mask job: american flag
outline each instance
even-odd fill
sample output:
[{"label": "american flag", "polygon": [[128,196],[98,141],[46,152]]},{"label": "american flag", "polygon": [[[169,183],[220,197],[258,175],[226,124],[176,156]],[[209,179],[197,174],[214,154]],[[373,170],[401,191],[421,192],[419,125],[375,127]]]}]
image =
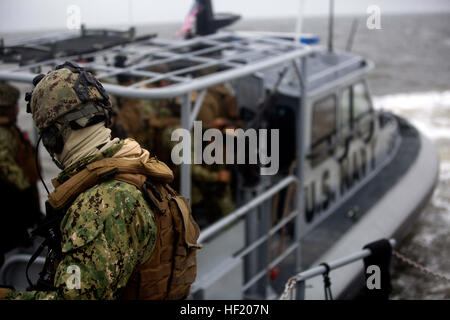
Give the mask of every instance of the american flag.
[{"label": "american flag", "polygon": [[176,35],[181,36],[182,36],[191,31],[195,18],[199,11],[199,5],[198,1],[195,1],[194,4],[186,18],[183,25]]}]

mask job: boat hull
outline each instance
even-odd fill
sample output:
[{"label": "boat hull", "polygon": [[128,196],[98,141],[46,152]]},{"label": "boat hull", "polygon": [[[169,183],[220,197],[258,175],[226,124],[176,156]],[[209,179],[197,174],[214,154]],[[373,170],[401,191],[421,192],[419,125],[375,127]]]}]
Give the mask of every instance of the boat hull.
[{"label": "boat hull", "polygon": [[[398,241],[405,237],[411,229],[434,191],[439,171],[439,157],[436,149],[430,140],[422,134],[417,131],[417,138],[420,145],[417,155],[407,170],[371,208],[337,241],[323,254],[312,263],[313,267],[323,262],[331,261],[361,250],[364,245],[382,238],[394,238]],[[330,273],[333,295],[339,298],[353,298],[365,284],[362,260],[354,263],[333,271]],[[305,299],[324,299],[322,276],[307,280],[305,295]],[[405,155],[400,148],[398,157]],[[361,197],[360,194],[353,197]]]}]

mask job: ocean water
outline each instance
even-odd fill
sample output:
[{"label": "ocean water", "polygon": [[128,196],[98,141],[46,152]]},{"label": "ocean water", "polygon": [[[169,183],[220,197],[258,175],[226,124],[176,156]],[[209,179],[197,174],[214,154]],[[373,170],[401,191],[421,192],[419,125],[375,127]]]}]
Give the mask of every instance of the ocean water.
[{"label": "ocean water", "polygon": [[[442,92],[424,92],[404,94],[393,94],[374,98],[377,107],[392,111],[410,120],[416,127],[433,141],[437,147],[440,157],[440,171],[438,183],[430,202],[426,206],[419,220],[408,237],[399,245],[398,250],[402,253],[433,271],[449,276],[450,263],[450,133],[450,91]],[[424,274],[416,269],[399,262],[394,257],[393,282],[393,299],[450,299],[450,284]]]},{"label": "ocean water", "polygon": [[[397,248],[402,253],[435,271],[450,275],[450,77],[450,14],[434,14],[430,15],[381,16],[381,30],[370,30],[366,28],[366,16],[354,17],[338,17],[335,21],[335,48],[344,49],[352,22],[357,18],[359,26],[355,39],[353,51],[375,62],[375,69],[368,78],[376,107],[392,111],[408,119],[436,144],[440,157],[440,170],[439,181],[430,202],[426,207],[411,233]],[[450,299],[450,284],[446,284],[394,260],[393,277],[393,299]],[[295,18],[274,20],[244,20],[231,27],[235,30],[261,30],[287,32],[295,30]],[[174,38],[177,30],[181,24],[138,26],[138,34],[157,32],[161,37]],[[327,21],[325,18],[307,18],[304,22],[304,31],[319,34],[324,44],[326,40]],[[40,152],[44,175],[47,185],[51,186],[50,180],[58,171],[42,146]],[[29,116],[24,113],[25,103],[21,102],[20,126],[31,133],[32,129]],[[6,40],[18,39],[24,36],[20,34],[3,35]],[[27,90],[28,85],[20,85],[23,92]],[[45,196],[45,190],[41,187],[41,195]]]}]

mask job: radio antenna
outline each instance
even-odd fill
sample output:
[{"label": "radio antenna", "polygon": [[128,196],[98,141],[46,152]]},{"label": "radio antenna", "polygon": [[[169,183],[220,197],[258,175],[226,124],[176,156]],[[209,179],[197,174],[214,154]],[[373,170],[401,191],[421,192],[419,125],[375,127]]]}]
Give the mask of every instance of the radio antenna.
[{"label": "radio antenna", "polygon": [[334,30],[334,0],[330,0],[329,11],[329,26],[328,45],[328,50],[330,53],[333,52],[333,40],[334,34],[333,36]]},{"label": "radio antenna", "polygon": [[355,18],[352,23],[352,24],[349,36],[346,47],[346,51],[351,52],[353,46],[354,40],[358,26],[358,19]]},{"label": "radio antenna", "polygon": [[297,17],[295,33],[294,42],[296,42],[300,41],[301,36],[302,32],[303,19],[304,9],[304,4],[305,0],[299,0],[298,16]]}]

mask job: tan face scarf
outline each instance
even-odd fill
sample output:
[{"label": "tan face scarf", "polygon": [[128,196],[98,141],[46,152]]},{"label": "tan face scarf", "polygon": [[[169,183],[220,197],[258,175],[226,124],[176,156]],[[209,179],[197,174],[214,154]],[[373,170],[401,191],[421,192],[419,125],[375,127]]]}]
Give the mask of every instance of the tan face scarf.
[{"label": "tan face scarf", "polygon": [[82,159],[89,156],[95,155],[104,150],[119,142],[118,138],[111,140],[111,130],[105,127],[104,121],[99,123],[79,130],[73,130],[69,128],[66,131],[63,138],[65,142],[63,150],[60,154],[56,154],[55,157],[62,165],[65,168]]},{"label": "tan face scarf", "polygon": [[138,142],[131,138],[128,138],[124,140],[124,144],[118,152],[114,154],[113,158],[120,158],[125,160],[128,159],[134,161],[135,159],[139,159],[142,163],[146,163],[150,156],[150,152],[145,149],[141,148],[141,147]]}]

